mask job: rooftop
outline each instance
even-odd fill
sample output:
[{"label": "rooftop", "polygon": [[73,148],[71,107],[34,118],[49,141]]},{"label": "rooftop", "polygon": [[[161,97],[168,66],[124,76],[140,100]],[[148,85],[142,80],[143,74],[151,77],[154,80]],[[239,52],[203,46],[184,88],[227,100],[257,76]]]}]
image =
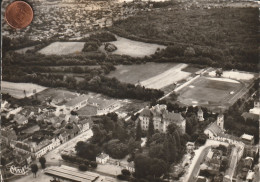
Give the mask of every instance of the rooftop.
[{"label": "rooftop", "polygon": [[90,97],[84,94],[82,95],[81,95],[69,101],[64,105],[68,107],[74,106],[79,103],[83,101],[88,99]]},{"label": "rooftop", "polygon": [[99,158],[103,159],[107,157],[109,157],[109,155],[104,153],[102,153],[96,157]]},{"label": "rooftop", "polygon": [[210,124],[209,125],[205,130],[209,130],[216,136],[218,136],[221,132],[222,134],[222,131],[220,127],[218,126],[216,121]]},{"label": "rooftop", "polygon": [[250,141],[254,139],[254,136],[252,135],[244,134],[240,137],[243,139],[248,140]]},{"label": "rooftop", "polygon": [[116,100],[112,99],[109,100],[97,98],[89,98],[88,103],[93,104],[97,104],[99,110],[100,109],[104,109],[117,102]]}]

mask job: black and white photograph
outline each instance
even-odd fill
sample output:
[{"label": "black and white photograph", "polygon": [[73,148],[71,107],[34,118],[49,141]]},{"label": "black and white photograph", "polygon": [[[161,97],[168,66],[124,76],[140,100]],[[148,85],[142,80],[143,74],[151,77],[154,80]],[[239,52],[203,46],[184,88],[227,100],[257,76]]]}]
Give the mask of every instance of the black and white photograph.
[{"label": "black and white photograph", "polygon": [[254,0],[1,0],[1,83],[0,182],[260,182],[259,171],[260,164],[259,153],[260,115],[259,82],[260,1]]}]

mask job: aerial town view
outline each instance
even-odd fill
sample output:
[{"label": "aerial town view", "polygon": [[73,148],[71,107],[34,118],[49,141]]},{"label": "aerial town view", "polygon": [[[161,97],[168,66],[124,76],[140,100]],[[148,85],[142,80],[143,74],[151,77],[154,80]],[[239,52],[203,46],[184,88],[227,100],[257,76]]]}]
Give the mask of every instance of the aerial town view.
[{"label": "aerial town view", "polygon": [[[0,182],[162,182],[259,182],[259,132],[260,111],[259,88],[259,18],[260,2],[252,0],[24,0],[33,12],[32,22],[21,28],[16,28],[9,21],[6,10],[11,4],[19,1],[3,0],[1,8],[1,26],[2,43],[1,52],[1,148]],[[19,22],[27,16],[24,9],[19,9]]]}]

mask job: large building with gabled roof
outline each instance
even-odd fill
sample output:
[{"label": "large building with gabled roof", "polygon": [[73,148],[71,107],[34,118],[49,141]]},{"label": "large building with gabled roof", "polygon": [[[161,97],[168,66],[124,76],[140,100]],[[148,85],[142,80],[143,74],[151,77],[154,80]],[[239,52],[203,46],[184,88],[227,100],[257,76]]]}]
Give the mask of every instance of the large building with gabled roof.
[{"label": "large building with gabled roof", "polygon": [[140,120],[141,124],[141,128],[144,130],[148,130],[149,122],[151,118],[153,120],[154,128],[154,129],[159,131],[162,132],[166,132],[169,124],[174,123],[178,126],[179,126],[180,130],[181,133],[185,133],[186,129],[186,121],[182,116],[180,113],[169,112],[166,105],[158,105],[158,104],[149,109],[148,107],[144,108],[140,114],[138,120]]}]

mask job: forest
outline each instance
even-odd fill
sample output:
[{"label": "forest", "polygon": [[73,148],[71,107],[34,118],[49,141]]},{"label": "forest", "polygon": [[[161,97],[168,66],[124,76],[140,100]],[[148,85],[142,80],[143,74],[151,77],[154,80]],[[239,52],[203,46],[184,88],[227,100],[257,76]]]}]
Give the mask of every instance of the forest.
[{"label": "forest", "polygon": [[201,64],[217,67],[222,67],[226,69],[237,69],[249,71],[257,71],[258,57],[258,42],[259,38],[258,31],[258,8],[225,8],[203,9],[192,9],[185,11],[176,7],[172,6],[172,10],[165,9],[161,11],[141,12],[134,16],[124,20],[119,20],[109,30],[114,33],[127,38],[144,42],[161,44],[169,46],[155,57],[153,61],[177,62],[181,62]]}]

